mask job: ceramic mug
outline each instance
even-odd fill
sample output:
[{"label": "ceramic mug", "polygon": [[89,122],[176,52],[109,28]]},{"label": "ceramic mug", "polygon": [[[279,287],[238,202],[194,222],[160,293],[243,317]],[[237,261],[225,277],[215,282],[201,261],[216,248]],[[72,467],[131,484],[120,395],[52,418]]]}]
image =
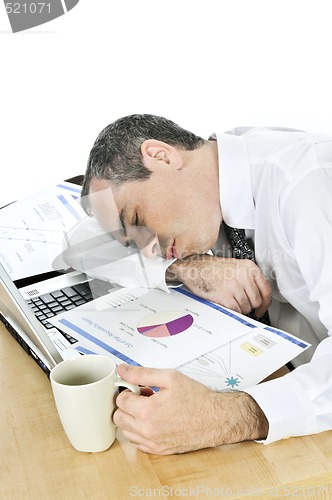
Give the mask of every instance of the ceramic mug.
[{"label": "ceramic mug", "polygon": [[139,387],[123,380],[117,375],[116,366],[112,359],[106,356],[90,354],[63,361],[57,365],[51,370],[50,377],[54,398],[59,416],[64,429],[72,445],[76,450],[86,452],[100,452],[109,448],[115,440],[116,428],[112,418],[115,407],[115,401],[119,387],[127,388],[137,394],[141,393]]}]

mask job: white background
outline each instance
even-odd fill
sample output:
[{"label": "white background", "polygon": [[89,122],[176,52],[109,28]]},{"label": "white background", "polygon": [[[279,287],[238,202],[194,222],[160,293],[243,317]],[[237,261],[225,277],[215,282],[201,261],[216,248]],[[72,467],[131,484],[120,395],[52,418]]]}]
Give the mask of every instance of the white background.
[{"label": "white background", "polygon": [[160,114],[205,137],[215,130],[223,131],[238,125],[278,125],[332,133],[332,11],[330,0],[133,0],[80,0],[79,4],[65,16],[27,32],[12,34],[3,3],[0,4],[0,169],[0,206],[53,182],[84,172],[89,151],[97,135],[103,127],[118,117],[136,112]]}]

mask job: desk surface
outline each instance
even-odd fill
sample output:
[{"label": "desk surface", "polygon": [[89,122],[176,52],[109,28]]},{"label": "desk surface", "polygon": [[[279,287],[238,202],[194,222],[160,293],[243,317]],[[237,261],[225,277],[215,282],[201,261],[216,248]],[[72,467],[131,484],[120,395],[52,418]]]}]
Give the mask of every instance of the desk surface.
[{"label": "desk surface", "polygon": [[0,398],[1,404],[0,427],[0,499],[20,499],[120,499],[162,497],[252,498],[265,499],[290,497],[330,499],[332,495],[332,431],[313,436],[284,440],[267,446],[256,443],[244,443],[199,451],[186,454],[161,457],[138,452],[119,432],[118,438],[108,451],[96,454],[76,452],[70,445],[61,426],[54,404],[49,380],[42,371],[14,340],[0,322]]}]

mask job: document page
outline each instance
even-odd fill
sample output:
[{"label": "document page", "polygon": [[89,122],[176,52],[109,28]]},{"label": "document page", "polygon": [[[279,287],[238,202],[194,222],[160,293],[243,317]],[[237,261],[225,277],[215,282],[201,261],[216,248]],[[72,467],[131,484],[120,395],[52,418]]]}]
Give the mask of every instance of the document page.
[{"label": "document page", "polygon": [[178,370],[190,377],[206,385],[214,390],[233,389],[241,390],[254,385],[258,383],[307,349],[311,345],[306,342],[278,329],[267,327],[261,324],[258,328],[251,330],[242,337],[232,340],[223,346],[208,353],[178,368]]},{"label": "document page", "polygon": [[12,279],[15,280],[42,273],[52,271],[52,265],[55,258],[61,255],[64,235],[80,220],[86,215],[79,203],[80,187],[67,182],[63,182],[57,185],[47,188],[21,200],[16,201],[0,210],[0,238],[1,242],[0,261]]},{"label": "document page", "polygon": [[146,366],[175,368],[233,340],[257,328],[256,323],[241,315],[198,297],[182,289],[172,290],[169,295],[160,290],[128,289],[120,290],[120,295],[115,292],[50,319],[51,323],[80,341],[89,351],[104,354],[110,353],[127,362]]}]

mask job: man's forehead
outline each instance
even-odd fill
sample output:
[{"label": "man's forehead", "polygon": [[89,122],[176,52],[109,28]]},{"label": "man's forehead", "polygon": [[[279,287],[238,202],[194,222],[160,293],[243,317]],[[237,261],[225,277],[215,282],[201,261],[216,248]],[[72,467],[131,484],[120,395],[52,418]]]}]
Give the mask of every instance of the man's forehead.
[{"label": "man's forehead", "polygon": [[90,193],[94,193],[105,190],[106,189],[112,189],[112,182],[108,180],[104,179],[99,179],[95,177],[91,179],[90,184]]},{"label": "man's forehead", "polygon": [[105,229],[110,230],[120,229],[121,225],[119,214],[121,208],[117,206],[114,194],[115,189],[113,187],[111,181],[96,179],[92,179],[88,196],[88,204],[93,215]]},{"label": "man's forehead", "polygon": [[[90,183],[89,197],[89,201],[91,200],[90,207],[91,203],[96,204],[107,204],[111,209],[111,206],[117,207],[118,211],[121,211],[120,205],[123,205],[128,199],[128,197],[123,189],[123,185],[118,186],[108,180],[93,178]],[[129,202],[130,200],[131,193],[129,193]]]}]

